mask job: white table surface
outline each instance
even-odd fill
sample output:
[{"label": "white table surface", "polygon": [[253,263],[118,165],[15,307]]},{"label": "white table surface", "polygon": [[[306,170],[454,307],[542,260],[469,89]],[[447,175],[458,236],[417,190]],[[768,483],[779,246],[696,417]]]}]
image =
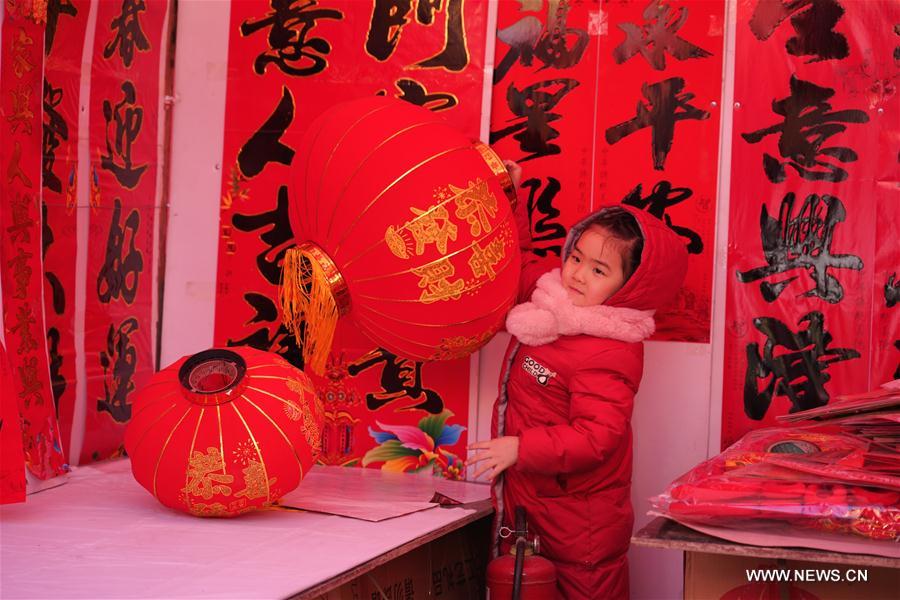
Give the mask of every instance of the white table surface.
[{"label": "white table surface", "polygon": [[[132,478],[128,459],[75,469],[64,485],[29,495],[25,503],[0,506],[0,598],[285,598],[311,588],[437,530],[470,521],[475,508],[432,508],[376,523],[314,512],[270,511],[250,513],[234,519],[198,518],[164,508]],[[348,496],[353,493],[355,478],[391,477],[401,495],[406,484],[421,488],[421,476],[388,474],[380,471],[323,467],[340,470],[347,478]],[[484,500],[489,493],[486,485],[435,481],[438,490],[466,501]]]}]

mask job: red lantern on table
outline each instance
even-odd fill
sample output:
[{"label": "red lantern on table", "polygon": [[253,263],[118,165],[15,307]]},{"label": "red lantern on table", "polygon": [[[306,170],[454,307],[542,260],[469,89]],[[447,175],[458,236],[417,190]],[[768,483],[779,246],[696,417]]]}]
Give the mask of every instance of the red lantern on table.
[{"label": "red lantern on table", "polygon": [[[510,206],[516,192],[501,161],[487,145],[463,135],[438,116],[422,108],[394,99],[373,97],[336,105],[311,124],[294,161],[296,197],[289,214],[297,245],[285,254],[281,295],[284,323],[302,342],[305,362],[320,374],[323,370],[338,317],[346,316],[375,343],[403,357],[418,360],[440,360],[466,357],[485,343],[501,326],[516,297],[520,266],[517,233]],[[306,330],[299,336],[302,321]]]},{"label": "red lantern on table", "polygon": [[272,505],[279,497],[295,488],[314,463],[320,451],[324,413],[314,388],[307,376],[277,355],[245,347],[210,349],[182,359],[160,372],[135,396],[133,416],[126,430],[125,447],[131,461],[134,478],[164,505],[199,516],[233,516]]}]

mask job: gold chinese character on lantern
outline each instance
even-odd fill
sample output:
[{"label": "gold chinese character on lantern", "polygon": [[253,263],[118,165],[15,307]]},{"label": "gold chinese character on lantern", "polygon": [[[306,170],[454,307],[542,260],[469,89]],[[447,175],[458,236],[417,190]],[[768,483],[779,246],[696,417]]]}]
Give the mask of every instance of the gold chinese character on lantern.
[{"label": "gold chinese character on lantern", "polygon": [[473,252],[468,262],[473,274],[477,277],[487,276],[491,280],[495,279],[496,273],[494,268],[505,256],[505,246],[502,238],[496,238],[483,248],[476,243],[472,247]]},{"label": "gold chinese character on lantern", "polygon": [[419,287],[424,289],[420,297],[420,301],[427,304],[442,300],[459,299],[466,285],[462,278],[450,283],[449,278],[455,274],[455,269],[448,259],[444,258],[434,263],[412,269],[412,273],[421,278],[418,284]]},{"label": "gold chinese character on lantern", "polygon": [[455,214],[458,218],[465,219],[470,225],[470,231],[473,236],[479,236],[483,230],[486,234],[492,230],[491,221],[496,215],[498,206],[496,197],[490,191],[487,182],[478,179],[474,182],[469,182],[468,188],[460,188],[450,185],[450,189],[455,195],[454,199],[457,207]]},{"label": "gold chinese character on lantern", "polygon": [[400,227],[389,226],[385,234],[385,240],[392,253],[401,258],[406,259],[411,256],[411,245],[415,245],[415,255],[422,255],[427,244],[435,244],[440,254],[446,254],[448,241],[456,241],[458,228],[450,219],[449,211],[439,203],[425,210],[409,207],[415,217]]},{"label": "gold chinese character on lantern", "polygon": [[233,482],[234,476],[223,473],[215,473],[223,468],[224,461],[218,449],[214,447],[209,447],[206,454],[195,450],[190,460],[187,474],[188,482],[181,491],[194,496],[199,496],[207,500],[216,494],[231,495],[232,491],[228,484]]}]

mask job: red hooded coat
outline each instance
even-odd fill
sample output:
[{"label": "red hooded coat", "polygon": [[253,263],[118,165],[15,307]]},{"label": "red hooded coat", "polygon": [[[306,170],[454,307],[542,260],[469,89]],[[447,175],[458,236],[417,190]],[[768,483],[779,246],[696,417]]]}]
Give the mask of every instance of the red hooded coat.
[{"label": "red hooded coat", "polygon": [[[625,285],[600,307],[591,307],[587,317],[574,315],[573,321],[593,321],[574,326],[590,333],[569,334],[562,311],[552,308],[555,272],[540,280],[546,294],[534,294],[534,302],[512,309],[506,328],[514,335],[505,355],[492,426],[493,437],[508,435],[520,437],[518,461],[494,484],[497,524],[514,528],[515,507],[522,506],[526,510],[530,533],[540,536],[540,552],[558,566],[560,595],[567,598],[628,598],[628,577],[626,557],[633,524],[630,490],[632,467],[631,419],[634,396],[640,384],[643,366],[643,346],[641,340],[652,334],[652,311],[673,299],[682,283],[687,267],[686,243],[657,218],[633,207],[621,206],[636,217],[645,239],[640,264]],[[539,277],[559,264],[534,257],[525,261],[520,298],[531,298]],[[528,345],[537,338],[528,329],[528,320],[542,321],[547,315],[559,313],[560,336],[548,343]],[[596,212],[572,227],[563,250],[563,262],[594,216]],[[500,541],[499,551],[506,552],[512,539]],[[540,298],[546,312],[536,306]]]}]

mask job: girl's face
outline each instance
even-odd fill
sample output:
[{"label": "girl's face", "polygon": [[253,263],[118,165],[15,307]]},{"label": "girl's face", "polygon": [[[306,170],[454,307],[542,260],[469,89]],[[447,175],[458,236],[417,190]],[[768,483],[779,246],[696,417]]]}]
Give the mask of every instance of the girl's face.
[{"label": "girl's face", "polygon": [[583,232],[564,264],[562,270],[562,283],[575,306],[590,306],[602,304],[623,286],[626,280],[623,269],[622,252],[623,242],[610,236],[604,228],[593,224]]}]

